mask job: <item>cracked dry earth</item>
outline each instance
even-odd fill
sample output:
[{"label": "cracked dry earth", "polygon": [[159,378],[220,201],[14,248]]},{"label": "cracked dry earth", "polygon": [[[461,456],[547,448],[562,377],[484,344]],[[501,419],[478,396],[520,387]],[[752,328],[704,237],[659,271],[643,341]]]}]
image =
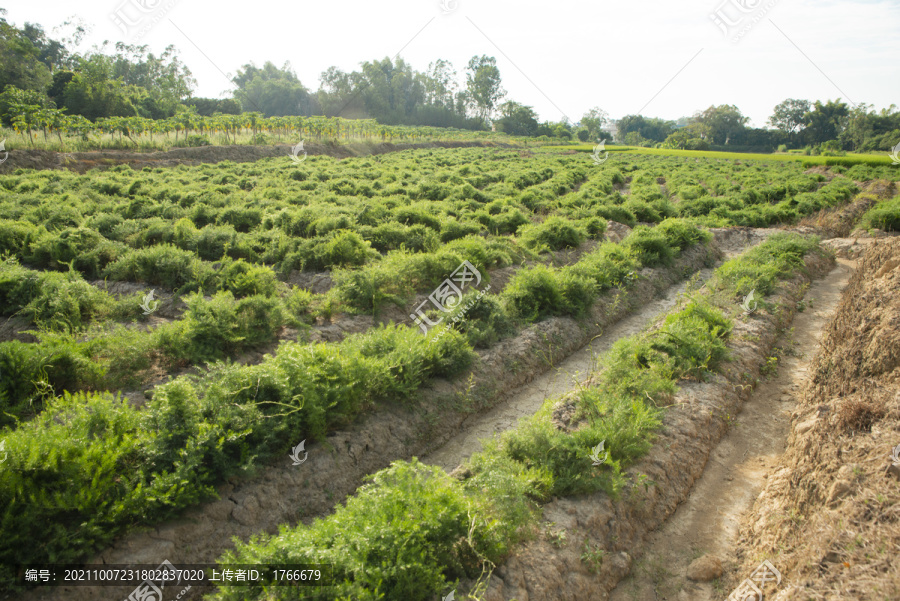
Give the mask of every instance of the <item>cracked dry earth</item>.
[{"label": "cracked dry earth", "polygon": [[806,378],[808,366],[818,348],[824,327],[835,310],[854,267],[853,262],[840,258],[835,268],[824,279],[813,281],[804,299],[806,309],[795,316],[792,329],[781,336],[777,345],[782,351],[773,373],[761,381],[732,423],[730,430],[711,454],[702,476],[695,484],[688,498],[660,528],[652,534],[644,547],[643,556],[634,562],[630,574],[610,593],[609,601],[721,601],[732,592],[723,588],[715,575],[722,573],[714,560],[697,562],[707,564],[704,576],[692,570],[692,576],[705,581],[697,581],[687,578],[691,562],[708,554],[720,560],[726,569],[736,564],[735,549],[741,519],[750,509],[764,486],[769,473],[785,449],[797,392]]}]

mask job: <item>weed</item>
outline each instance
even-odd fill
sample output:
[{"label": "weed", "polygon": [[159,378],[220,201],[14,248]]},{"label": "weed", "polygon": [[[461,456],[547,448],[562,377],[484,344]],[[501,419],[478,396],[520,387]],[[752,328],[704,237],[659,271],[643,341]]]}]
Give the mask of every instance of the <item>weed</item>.
[{"label": "weed", "polygon": [[586,564],[592,573],[599,573],[602,567],[606,551],[597,544],[591,546],[586,540],[580,557],[581,561]]}]

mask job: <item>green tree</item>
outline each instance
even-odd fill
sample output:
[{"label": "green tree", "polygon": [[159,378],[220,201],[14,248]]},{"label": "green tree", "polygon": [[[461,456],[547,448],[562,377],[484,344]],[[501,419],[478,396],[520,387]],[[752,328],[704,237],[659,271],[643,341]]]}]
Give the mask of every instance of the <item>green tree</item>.
[{"label": "green tree", "polygon": [[497,103],[506,93],[501,84],[501,76],[494,57],[483,56],[473,56],[469,61],[466,74],[467,86],[467,98],[476,116],[483,121],[489,121]]},{"label": "green tree", "polygon": [[308,89],[302,85],[289,63],[285,63],[280,69],[268,60],[261,69],[251,63],[243,65],[232,80],[238,88],[234,93],[234,97],[245,107],[264,113],[266,117],[275,116],[300,115],[310,116],[317,106]]},{"label": "green tree", "polygon": [[429,64],[429,68],[423,79],[425,88],[426,102],[430,104],[446,108],[455,111],[455,101],[458,85],[456,81],[457,75],[451,63],[440,58],[435,62]]},{"label": "green tree", "polygon": [[[500,114],[503,116],[495,121],[498,130],[512,135],[525,136],[532,136],[536,134],[538,127],[537,115],[532,108],[510,100],[505,102],[498,107]],[[548,126],[548,131],[552,131]]]},{"label": "green tree", "polygon": [[[23,90],[11,84],[7,84],[0,96],[0,118],[3,124],[8,126],[13,125],[15,119],[25,113],[29,115],[35,114],[42,109],[51,107],[47,97],[42,93],[32,90]],[[29,117],[26,121],[30,123],[33,120]]]},{"label": "green tree", "polygon": [[598,107],[594,107],[584,114],[581,119],[580,125],[586,129],[590,139],[599,139],[603,125],[609,121],[609,117],[607,113]]},{"label": "green tree", "polygon": [[810,144],[821,144],[830,140],[836,140],[846,126],[849,110],[847,104],[842,102],[838,99],[824,103],[817,100],[810,111],[805,114],[804,119],[806,124],[805,137]]},{"label": "green tree", "polygon": [[[51,82],[51,72],[47,65],[42,62],[42,48],[36,46],[25,32],[8,23],[5,18],[0,17],[0,89],[4,89],[9,84],[23,90],[30,90],[44,93]],[[37,37],[36,32],[40,30],[34,26],[26,24],[33,37]]]},{"label": "green tree", "polygon": [[709,134],[709,130],[707,126],[701,123],[693,123],[681,128],[680,128],[668,136],[663,143],[663,148],[672,148],[692,150],[705,150],[709,148],[709,144],[706,139]]},{"label": "green tree", "polygon": [[735,135],[739,134],[744,128],[750,118],[744,116],[735,105],[712,106],[694,116],[693,122],[704,124],[708,129],[710,143],[717,145],[727,145]]},{"label": "green tree", "polygon": [[861,103],[850,111],[846,121],[846,126],[837,138],[844,147],[857,151],[872,151],[889,150],[900,141],[900,112],[894,104],[889,107],[880,111],[875,111],[873,105]]},{"label": "green tree", "polygon": [[662,142],[675,130],[674,122],[655,118],[646,118],[640,115],[626,115],[617,122],[618,138],[630,145],[646,145],[647,141]]},{"label": "green tree", "polygon": [[790,140],[795,140],[805,125],[805,115],[810,111],[810,104],[808,100],[794,99],[789,98],[774,107],[773,114],[768,118],[768,123],[772,126],[783,132],[788,136]]}]

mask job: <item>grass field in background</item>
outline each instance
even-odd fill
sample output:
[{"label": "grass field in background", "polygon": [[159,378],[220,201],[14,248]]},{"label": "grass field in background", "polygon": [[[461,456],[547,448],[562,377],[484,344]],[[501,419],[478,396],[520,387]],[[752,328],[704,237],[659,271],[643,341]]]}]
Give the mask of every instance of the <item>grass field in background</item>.
[{"label": "grass field in background", "polygon": [[[756,160],[799,161],[812,164],[824,165],[837,164],[882,164],[889,165],[893,162],[888,154],[870,154],[854,153],[839,157],[829,156],[816,156],[787,153],[748,153],[713,151],[702,151],[624,146],[608,144],[604,149],[609,152],[628,152],[642,154],[719,159],[733,159]],[[543,147],[547,151],[566,150],[574,150],[578,152],[593,152],[595,145],[591,144],[580,144],[576,145],[561,145]]]}]

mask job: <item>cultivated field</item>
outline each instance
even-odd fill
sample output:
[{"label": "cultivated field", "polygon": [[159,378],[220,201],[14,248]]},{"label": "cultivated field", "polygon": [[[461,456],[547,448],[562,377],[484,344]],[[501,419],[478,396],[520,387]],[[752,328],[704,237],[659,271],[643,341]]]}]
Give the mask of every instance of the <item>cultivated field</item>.
[{"label": "cultivated field", "polygon": [[[708,428],[683,464],[687,473],[702,472],[705,458],[766,369],[777,330],[787,328],[809,282],[829,272],[834,258],[814,234],[830,237],[829,218],[849,210],[840,227],[860,226],[859,237],[900,231],[895,168],[877,162],[809,168],[798,161],[760,161],[742,155],[618,152],[599,162],[583,151],[495,148],[422,148],[348,159],[304,153],[250,162],[95,170],[0,170],[0,437],[6,457],[0,470],[1,576],[9,595],[22,593],[14,565],[56,562],[286,564],[330,565],[332,586],[311,588],[224,586],[190,591],[217,599],[434,599],[456,590],[486,599],[553,598],[555,565],[567,578],[571,599],[589,598],[600,580],[609,591],[632,565],[627,550],[670,514],[692,484],[645,467],[666,453],[673,439]],[[565,499],[588,499],[628,525],[615,529],[583,507],[570,507],[582,522],[563,523]],[[584,357],[563,382],[524,392],[524,385],[558,369],[576,351]],[[96,589],[73,587],[27,592],[32,598],[89,599]],[[481,448],[467,432],[501,432]],[[555,555],[543,571],[530,568],[543,552]],[[494,408],[515,416],[480,423]]]}]

